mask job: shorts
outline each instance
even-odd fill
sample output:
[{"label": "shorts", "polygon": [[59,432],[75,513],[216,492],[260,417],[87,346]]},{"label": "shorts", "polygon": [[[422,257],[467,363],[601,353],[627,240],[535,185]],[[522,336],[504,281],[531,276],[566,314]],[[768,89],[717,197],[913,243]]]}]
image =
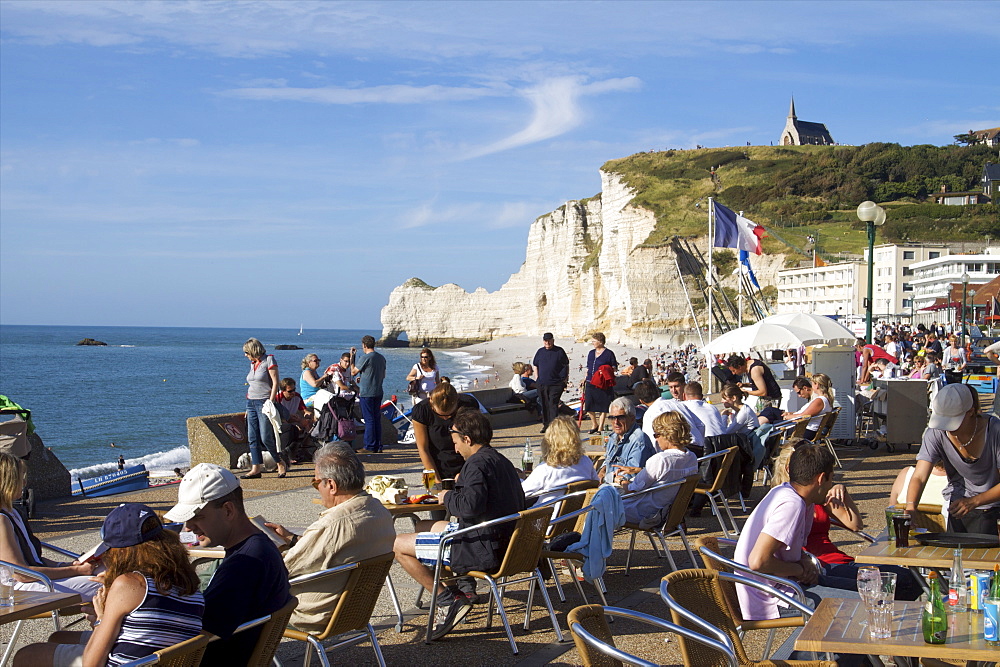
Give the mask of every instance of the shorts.
[{"label": "shorts", "polygon": [[[439,549],[441,540],[447,535],[457,530],[458,526],[457,522],[450,522],[443,532],[425,532],[417,533],[415,547],[415,557],[423,564],[431,567],[435,566],[438,560]],[[450,553],[451,547],[450,545],[444,549],[443,558],[443,566],[450,566]]]},{"label": "shorts", "polygon": [[83,658],[85,647],[93,632],[83,632],[79,644],[57,644],[53,656],[53,667],[83,667]]}]

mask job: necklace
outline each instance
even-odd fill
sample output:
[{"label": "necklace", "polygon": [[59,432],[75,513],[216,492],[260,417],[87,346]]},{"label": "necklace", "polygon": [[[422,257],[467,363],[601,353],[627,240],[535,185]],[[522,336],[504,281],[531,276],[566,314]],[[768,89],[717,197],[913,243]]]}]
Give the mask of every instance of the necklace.
[{"label": "necklace", "polygon": [[[964,450],[970,445],[975,438],[978,433],[980,425],[980,420],[978,416],[976,418],[976,426],[971,437],[965,443],[961,443],[958,439],[956,435],[950,434],[954,439],[957,443],[958,449]],[[963,458],[972,458],[966,455],[968,454],[962,454]]]}]

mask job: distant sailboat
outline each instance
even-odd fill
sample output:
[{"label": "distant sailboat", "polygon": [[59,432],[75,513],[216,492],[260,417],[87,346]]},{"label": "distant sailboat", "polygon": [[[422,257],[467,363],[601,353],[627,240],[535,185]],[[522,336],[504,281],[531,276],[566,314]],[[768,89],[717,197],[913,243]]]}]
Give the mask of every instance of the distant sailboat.
[{"label": "distant sailboat", "polygon": [[303,326],[304,325],[300,324],[300,329],[298,333],[298,334],[300,337],[303,333]]}]

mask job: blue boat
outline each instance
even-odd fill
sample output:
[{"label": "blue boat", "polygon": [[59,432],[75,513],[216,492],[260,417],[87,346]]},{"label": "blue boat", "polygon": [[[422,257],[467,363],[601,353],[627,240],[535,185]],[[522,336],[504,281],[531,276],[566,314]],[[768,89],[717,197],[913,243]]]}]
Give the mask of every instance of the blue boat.
[{"label": "blue boat", "polygon": [[142,490],[149,487],[149,473],[144,465],[140,464],[111,473],[86,480],[78,479],[72,492],[72,496],[89,497],[98,497]]}]

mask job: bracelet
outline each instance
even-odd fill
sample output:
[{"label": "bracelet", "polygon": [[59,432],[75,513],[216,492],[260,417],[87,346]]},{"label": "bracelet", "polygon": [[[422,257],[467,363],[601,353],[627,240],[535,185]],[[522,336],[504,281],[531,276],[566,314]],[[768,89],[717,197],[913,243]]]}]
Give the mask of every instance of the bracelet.
[{"label": "bracelet", "polygon": [[296,534],[297,535],[293,535],[290,541],[288,546],[290,548],[294,547],[297,543],[299,539],[300,536]]}]

